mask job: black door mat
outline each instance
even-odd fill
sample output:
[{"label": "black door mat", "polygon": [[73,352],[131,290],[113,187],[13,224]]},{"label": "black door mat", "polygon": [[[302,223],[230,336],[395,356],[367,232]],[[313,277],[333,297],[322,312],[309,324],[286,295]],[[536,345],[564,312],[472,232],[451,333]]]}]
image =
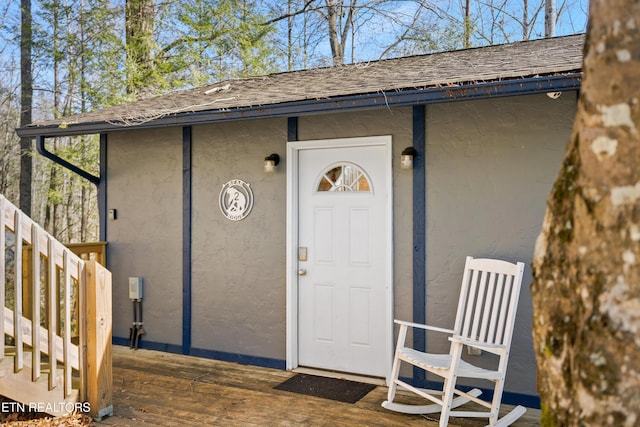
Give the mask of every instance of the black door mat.
[{"label": "black door mat", "polygon": [[324,377],[306,374],[297,374],[287,380],[273,387],[275,389],[324,398],[347,403],[355,403],[376,387],[375,385],[368,384],[347,380]]}]

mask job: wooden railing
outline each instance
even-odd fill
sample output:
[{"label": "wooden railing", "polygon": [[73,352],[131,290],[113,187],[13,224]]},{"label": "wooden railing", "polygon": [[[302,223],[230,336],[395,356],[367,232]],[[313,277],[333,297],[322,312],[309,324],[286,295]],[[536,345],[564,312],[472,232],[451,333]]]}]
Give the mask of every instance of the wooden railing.
[{"label": "wooden railing", "polygon": [[85,243],[67,243],[66,246],[72,250],[77,256],[84,260],[93,260],[97,261],[101,265],[106,267],[106,248],[107,242],[89,242]]},{"label": "wooden railing", "polygon": [[54,415],[61,415],[78,409],[83,410],[95,418],[101,418],[112,413],[111,342],[112,326],[111,308],[111,273],[95,260],[83,260],[55,239],[0,194],[0,307],[2,311],[0,318],[0,394],[25,405],[35,405]]}]

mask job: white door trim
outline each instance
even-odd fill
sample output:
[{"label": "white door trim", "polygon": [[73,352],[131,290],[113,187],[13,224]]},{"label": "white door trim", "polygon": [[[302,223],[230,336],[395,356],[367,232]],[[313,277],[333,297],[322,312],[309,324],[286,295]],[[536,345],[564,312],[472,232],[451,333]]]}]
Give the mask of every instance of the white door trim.
[{"label": "white door trim", "polygon": [[298,210],[298,194],[299,162],[298,154],[300,150],[322,148],[337,148],[378,145],[386,147],[385,172],[385,182],[387,193],[386,207],[388,221],[386,225],[386,237],[388,243],[385,254],[387,266],[387,275],[385,284],[387,305],[385,312],[385,323],[386,327],[384,331],[387,351],[385,358],[390,371],[393,354],[393,308],[394,304],[393,291],[393,182],[392,159],[392,136],[379,136],[320,140],[292,141],[287,143],[287,186],[286,269],[286,369],[292,370],[298,367],[298,279],[297,271],[298,265],[298,229],[299,225]]}]

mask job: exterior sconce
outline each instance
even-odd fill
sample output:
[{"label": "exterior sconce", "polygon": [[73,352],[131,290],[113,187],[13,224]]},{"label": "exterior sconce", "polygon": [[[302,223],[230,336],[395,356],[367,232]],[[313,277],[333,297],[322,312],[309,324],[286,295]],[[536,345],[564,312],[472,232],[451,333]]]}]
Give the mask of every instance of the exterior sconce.
[{"label": "exterior sconce", "polygon": [[275,167],[279,164],[280,160],[280,158],[278,154],[274,153],[269,155],[264,159],[264,172],[267,173],[272,173],[275,171]]},{"label": "exterior sconce", "polygon": [[401,168],[404,169],[411,169],[413,166],[413,160],[416,155],[417,155],[417,151],[412,147],[407,147],[402,151],[401,156]]}]

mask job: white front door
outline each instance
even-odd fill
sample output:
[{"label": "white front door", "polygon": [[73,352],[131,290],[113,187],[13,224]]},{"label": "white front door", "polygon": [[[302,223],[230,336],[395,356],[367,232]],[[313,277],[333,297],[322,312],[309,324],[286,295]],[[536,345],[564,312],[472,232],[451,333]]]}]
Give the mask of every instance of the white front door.
[{"label": "white front door", "polygon": [[298,149],[298,183],[297,187],[298,225],[297,271],[298,365],[380,377],[386,376],[389,369],[390,338],[388,332],[391,316],[391,228],[390,137],[379,138],[327,141],[327,147]]}]

